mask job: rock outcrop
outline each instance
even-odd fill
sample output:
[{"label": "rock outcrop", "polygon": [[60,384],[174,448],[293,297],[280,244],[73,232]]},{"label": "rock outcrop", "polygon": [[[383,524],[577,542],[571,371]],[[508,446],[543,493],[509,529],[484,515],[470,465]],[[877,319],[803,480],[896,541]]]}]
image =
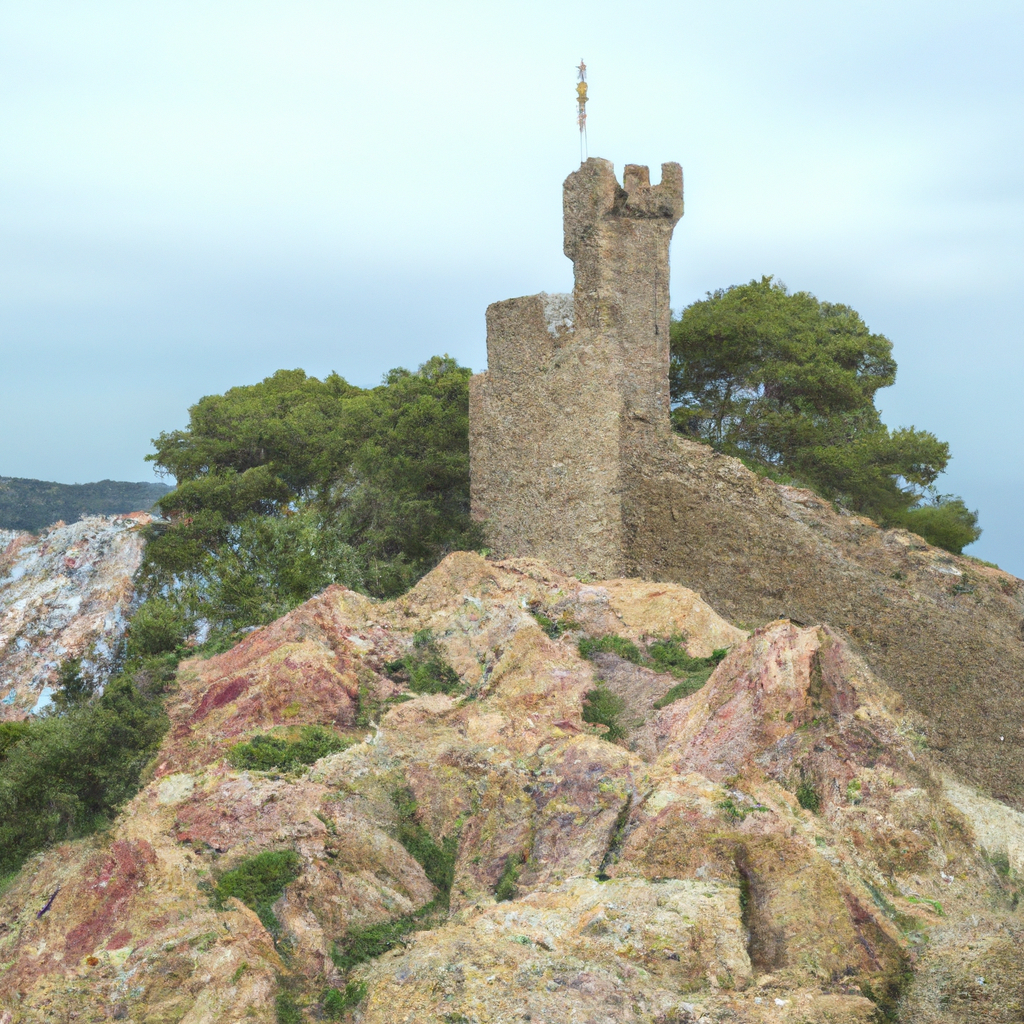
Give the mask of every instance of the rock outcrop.
[{"label": "rock outcrop", "polygon": [[494,303],[487,311],[488,371],[473,378],[470,393],[470,447],[473,514],[484,526],[489,546],[498,557],[538,557],[576,575],[636,577],[680,583],[700,593],[724,616],[753,626],[783,615],[806,623],[827,622],[852,644],[880,677],[926,718],[929,740],[968,782],[1024,811],[1024,583],[1005,572],[931,548],[918,537],[842,513],[808,491],[778,486],[730,458],[672,432],[669,417],[669,239],[682,211],[682,176],[678,164],[663,164],[661,183],[651,186],[647,168],[627,165],[621,187],[609,162],[591,157],[563,185],[564,251],[574,262],[573,296],[537,295]]},{"label": "rock outcrop", "polygon": [[[335,586],[218,657],[183,663],[169,706],[171,725],[147,783],[108,834],[58,847],[32,859],[0,898],[0,1021],[226,1022],[275,1020],[275,1001],[296,1019],[315,1020],[332,1007],[365,1024],[499,1022],[868,1022],[897,1009],[914,1022],[1016,1022],[1024,1018],[1024,911],[1018,909],[1024,817],[942,772],[914,715],[828,627],[776,620],[746,634],[681,585],[623,580],[583,583],[530,559],[495,562],[456,553],[396,602],[377,603]],[[607,650],[594,661],[581,659],[577,641],[611,634],[642,644],[652,636],[681,637],[693,658],[730,649],[707,682],[690,696],[664,703],[677,679]],[[332,726],[357,742],[292,773],[238,770],[224,758],[233,743],[272,728],[283,734],[308,724]],[[262,852],[294,850],[300,866],[268,913],[214,894],[218,879]],[[429,640],[459,675],[454,693],[409,694],[396,665]],[[628,708],[619,743],[583,716],[597,679]]]},{"label": "rock outcrop", "polygon": [[91,516],[70,525],[58,523],[37,537],[25,532],[0,531],[0,721],[20,718],[47,705],[63,661],[81,658],[83,673],[101,686],[110,673],[119,641],[123,635],[134,594],[134,576],[140,566],[144,544],[140,528],[153,520],[146,512],[113,517]]}]

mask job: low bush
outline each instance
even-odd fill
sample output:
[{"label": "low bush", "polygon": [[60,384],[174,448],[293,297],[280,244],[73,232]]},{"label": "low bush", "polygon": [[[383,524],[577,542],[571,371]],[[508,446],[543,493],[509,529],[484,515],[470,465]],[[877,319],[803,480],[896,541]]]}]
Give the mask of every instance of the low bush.
[{"label": "low bush", "polygon": [[625,708],[625,701],[601,684],[586,693],[582,716],[584,721],[593,724],[607,726],[607,731],[603,734],[603,738],[615,743],[626,735],[626,731],[619,721],[619,717]]},{"label": "low bush", "polygon": [[805,781],[800,783],[797,789],[796,794],[799,803],[802,808],[809,810],[813,813],[817,814],[820,808],[821,800],[816,788],[810,783]]},{"label": "low bush", "polygon": [[283,991],[278,993],[275,999],[275,1012],[277,1024],[303,1024],[304,1018],[300,1008],[294,999],[289,993]]},{"label": "low bush", "polygon": [[234,869],[223,874],[218,880],[213,893],[214,905],[221,910],[226,900],[234,897],[256,912],[261,921],[274,938],[279,937],[280,923],[272,909],[273,904],[281,897],[286,886],[299,877],[301,864],[298,854],[291,850],[278,851],[266,851],[244,861]]},{"label": "low bush", "polygon": [[956,554],[961,554],[964,547],[978,540],[982,532],[978,525],[978,513],[969,510],[962,499],[954,495],[935,495],[932,500],[902,513],[894,519],[896,523],[923,537],[927,542]]},{"label": "low bush", "polygon": [[398,821],[397,838],[407,850],[422,866],[427,877],[438,891],[433,901],[411,914],[361,930],[352,930],[341,940],[332,943],[331,957],[338,970],[347,971],[358,964],[381,955],[397,945],[408,933],[430,927],[449,909],[451,887],[454,880],[459,838],[457,833],[443,837],[440,843],[436,842],[425,827],[416,820],[417,804],[410,789],[400,788],[393,791],[392,800],[397,812]]},{"label": "low bush", "polygon": [[461,692],[462,684],[458,674],[445,659],[439,645],[428,628],[414,634],[413,650],[402,658],[386,664],[385,669],[395,681],[405,683],[414,693],[429,694],[441,693],[450,694]]},{"label": "low bush", "polygon": [[47,714],[19,723],[6,723],[0,734],[0,873],[16,870],[28,855],[47,845],[85,835],[109,822],[123,802],[136,793],[142,770],[155,753],[167,726],[161,695],[169,677],[165,666],[158,660],[140,665],[134,674],[111,678],[101,696],[91,700],[71,701]]},{"label": "low bush", "polygon": [[539,602],[530,605],[530,612],[544,632],[552,639],[558,639],[564,633],[580,629],[580,625],[568,612],[564,612],[558,619],[553,619],[541,611]]},{"label": "low bush", "polygon": [[728,654],[728,649],[717,649],[708,657],[691,657],[686,651],[683,637],[678,635],[665,639],[656,639],[648,645],[649,664],[657,671],[670,673],[677,676],[686,675],[708,669],[713,670]]},{"label": "low bush", "polygon": [[709,668],[691,674],[686,680],[676,684],[667,691],[664,695],[652,704],[655,709],[660,710],[678,700],[689,696],[701,689],[710,677],[714,670]]},{"label": "low bush", "polygon": [[[611,634],[596,638],[582,638],[577,645],[581,656],[591,660],[601,653],[612,653],[623,659],[661,673],[669,673],[682,680],[654,704],[655,709],[660,709],[683,697],[688,696],[701,688],[728,653],[728,649],[717,649],[708,657],[690,657],[685,648],[685,639],[680,635],[653,640],[647,646],[645,651],[627,638]],[[625,734],[617,722],[617,713],[608,699],[617,700],[606,690],[599,689],[587,694],[588,708],[584,713],[584,720],[606,725],[605,716],[614,725],[604,737],[615,740]]]},{"label": "low bush", "polygon": [[642,664],[644,659],[640,649],[631,640],[611,633],[597,638],[589,637],[581,638],[578,644],[579,653],[584,658],[591,660],[600,653],[612,653],[625,660],[638,664]]},{"label": "low bush", "polygon": [[510,854],[507,858],[501,875],[495,887],[495,897],[498,902],[513,900],[518,893],[517,883],[520,869],[524,858],[519,854]]},{"label": "low bush", "polygon": [[365,998],[367,990],[367,983],[358,982],[348,982],[343,990],[332,988],[325,991],[323,998],[323,1015],[329,1019],[339,1019],[349,1010],[353,1009]]},{"label": "low bush", "polygon": [[344,739],[327,729],[317,726],[303,726],[300,740],[291,741],[264,734],[257,734],[248,741],[234,745],[228,753],[228,760],[234,767],[244,770],[272,771],[277,770],[286,771],[301,765],[308,765],[330,754],[346,749],[353,741]]}]

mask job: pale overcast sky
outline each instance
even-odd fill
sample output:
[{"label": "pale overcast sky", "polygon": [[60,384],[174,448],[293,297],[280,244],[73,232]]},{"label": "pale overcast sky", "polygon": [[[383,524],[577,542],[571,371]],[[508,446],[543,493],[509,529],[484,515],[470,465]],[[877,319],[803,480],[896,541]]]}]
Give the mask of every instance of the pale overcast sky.
[{"label": "pale overcast sky", "polygon": [[849,303],[894,343],[900,381],[879,397],[887,423],[929,429],[951,443],[954,459],[940,485],[980,509],[985,535],[970,551],[1024,576],[1019,509],[1024,488],[1021,291],[1024,269],[1024,4],[973,2],[649,2],[363,3],[308,0],[178,0],[168,3],[0,0],[0,474],[75,481],[149,478],[149,438],[186,423],[186,408],[200,397],[295,366],[320,376],[334,369],[358,385],[375,385],[386,370],[447,351],[475,369],[485,368],[484,308],[498,298],[571,288],[571,266],[561,253],[561,180],[579,161],[574,115],[574,66],[584,57],[590,72],[589,153],[622,164],[680,160],[686,177],[686,214],[673,240],[672,305],[678,309],[712,289],[770,274],[828,300]]}]

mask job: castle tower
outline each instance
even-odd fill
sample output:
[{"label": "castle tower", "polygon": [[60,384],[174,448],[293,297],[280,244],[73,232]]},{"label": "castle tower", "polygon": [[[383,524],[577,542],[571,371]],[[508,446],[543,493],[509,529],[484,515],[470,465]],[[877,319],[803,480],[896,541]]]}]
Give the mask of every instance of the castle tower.
[{"label": "castle tower", "polygon": [[629,413],[647,421],[667,425],[669,413],[669,246],[674,228],[683,213],[683,184],[681,167],[675,163],[662,164],[662,181],[652,188],[647,166],[626,165],[621,188],[616,180],[611,162],[592,158],[566,179],[563,188],[564,252],[574,263],[573,307],[576,333],[616,348],[623,363],[620,384]]},{"label": "castle tower", "polygon": [[563,190],[564,252],[573,260],[575,281],[573,296],[541,294],[492,304],[487,311],[488,370],[472,380],[470,399],[471,490],[474,517],[485,522],[489,542],[497,555],[534,555],[571,571],[607,578],[626,572],[625,508],[628,472],[625,448],[627,428],[641,425],[658,434],[669,431],[669,245],[673,229],[683,211],[681,167],[664,163],[661,183],[651,187],[647,167],[627,165],[621,187],[609,161],[591,158],[566,179]]}]

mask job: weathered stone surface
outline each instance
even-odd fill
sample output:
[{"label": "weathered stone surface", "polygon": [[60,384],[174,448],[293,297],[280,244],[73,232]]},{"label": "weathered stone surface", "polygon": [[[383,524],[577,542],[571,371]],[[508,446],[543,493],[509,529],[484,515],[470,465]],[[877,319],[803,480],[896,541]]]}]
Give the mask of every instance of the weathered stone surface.
[{"label": "weathered stone surface", "polygon": [[485,524],[489,544],[499,556],[540,557],[573,574],[674,581],[695,590],[726,617],[754,626],[784,615],[806,623],[829,622],[918,713],[927,716],[929,741],[966,780],[1021,810],[1024,805],[1024,583],[1009,574],[929,546],[905,530],[882,530],[869,520],[841,513],[809,491],[777,485],[750,472],[740,462],[672,433],[668,418],[668,242],[682,209],[682,177],[677,165],[663,164],[661,185],[650,187],[646,168],[627,166],[620,187],[608,162],[591,158],[564,185],[565,252],[574,262],[575,282],[571,315],[550,316],[551,296],[541,295],[493,304],[488,311],[488,371],[473,378],[470,396],[470,444],[473,514]]},{"label": "weathered stone surface", "polygon": [[83,658],[83,673],[101,685],[110,673],[117,645],[123,633],[134,592],[133,578],[141,561],[143,543],[140,528],[153,518],[144,512],[125,516],[84,518],[73,525],[56,524],[37,538],[27,533],[0,530],[0,720],[18,719],[47,705],[62,661]]},{"label": "weathered stone surface", "polygon": [[[750,635],[731,626],[682,586],[622,580],[584,584],[532,560],[494,562],[456,553],[400,600],[377,604],[335,586],[216,659],[185,663],[169,710],[173,721],[149,781],[108,835],[55,848],[33,859],[0,897],[0,1019],[10,1024],[51,1020],[165,1022],[273,1021],[275,995],[287,984],[308,1020],[316,1020],[323,988],[361,980],[368,988],[354,1018],[364,1022],[539,1021],[547,1022],[867,1022],[902,999],[904,1019],[939,1023],[1019,1020],[1024,1001],[1023,921],[1011,898],[1019,883],[1013,867],[993,870],[962,807],[987,806],[968,786],[938,776],[915,717],[828,628],[773,621]],[[622,666],[580,660],[576,639],[612,631],[632,638],[686,632],[691,655],[728,645],[732,651],[698,693],[646,716],[622,746],[610,743],[581,717],[587,691]],[[330,959],[331,942],[426,907],[437,892],[401,842],[393,792],[412,791],[419,821],[435,839],[458,836],[450,914],[342,978]],[[261,730],[313,723],[345,728],[361,742],[300,771],[287,774],[236,771],[223,759],[229,744]],[[302,869],[273,908],[282,928],[277,947],[254,913],[234,899],[214,910],[208,892],[217,877],[254,853],[295,849]],[[428,627],[462,678],[464,694],[418,696],[387,709],[381,701],[398,687],[384,676],[385,663],[410,649],[414,633]],[[972,811],[989,852],[1010,849],[1024,819],[1004,806],[1005,815]],[[512,899],[498,903],[493,894],[512,857],[519,866]],[[559,640],[545,635],[533,612],[567,624]],[[643,686],[668,688],[674,680],[645,670]]]}]

